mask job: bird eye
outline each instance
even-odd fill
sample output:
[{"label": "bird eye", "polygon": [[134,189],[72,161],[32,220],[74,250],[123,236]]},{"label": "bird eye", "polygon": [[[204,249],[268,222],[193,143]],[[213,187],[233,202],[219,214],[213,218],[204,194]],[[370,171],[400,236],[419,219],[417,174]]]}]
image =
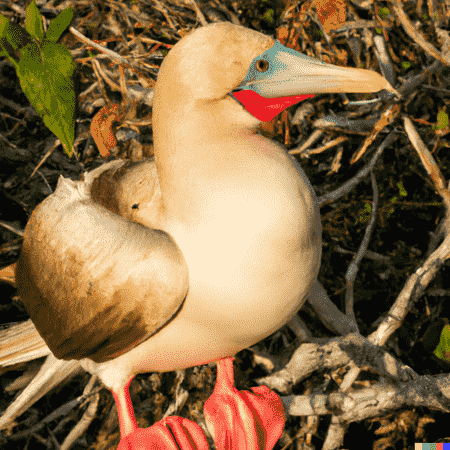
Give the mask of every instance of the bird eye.
[{"label": "bird eye", "polygon": [[261,59],[256,62],[256,67],[259,72],[263,72],[267,71],[269,67],[269,63],[265,60]]}]

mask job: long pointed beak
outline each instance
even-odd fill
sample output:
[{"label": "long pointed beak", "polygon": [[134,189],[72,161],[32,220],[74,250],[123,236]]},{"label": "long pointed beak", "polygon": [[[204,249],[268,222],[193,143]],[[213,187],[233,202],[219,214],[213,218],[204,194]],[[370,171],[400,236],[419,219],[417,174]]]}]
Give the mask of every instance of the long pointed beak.
[{"label": "long pointed beak", "polygon": [[[250,112],[260,120],[269,120],[284,109],[293,104],[319,93],[365,93],[376,92],[385,89],[391,92],[396,92],[386,79],[376,72],[370,70],[341,67],[325,63],[295,51],[284,46],[277,40],[275,45],[254,59],[244,80],[230,93]],[[270,101],[265,99],[277,99],[277,102]]]},{"label": "long pointed beak", "polygon": [[262,96],[268,98],[307,94],[330,93],[360,93],[377,92],[383,89],[394,91],[388,81],[376,72],[370,70],[341,67],[325,63],[295,51],[282,45],[278,40],[275,45],[254,59],[245,78],[236,90],[250,89]]}]

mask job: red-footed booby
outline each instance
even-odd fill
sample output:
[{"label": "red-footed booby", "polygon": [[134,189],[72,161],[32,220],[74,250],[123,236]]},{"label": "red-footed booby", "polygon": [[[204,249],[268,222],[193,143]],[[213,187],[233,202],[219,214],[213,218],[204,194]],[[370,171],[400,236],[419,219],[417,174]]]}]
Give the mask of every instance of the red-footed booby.
[{"label": "red-footed booby", "polygon": [[194,30],[173,47],[162,64],[155,89],[153,115],[155,159],[137,163],[115,161],[85,175],[84,181],[75,182],[61,177],[56,191],[35,209],[26,227],[22,251],[17,266],[17,283],[20,296],[38,330],[57,359],[79,359],[86,370],[98,375],[104,384],[115,393],[118,408],[125,410],[125,435],[130,429],[133,418],[125,409],[129,401],[126,385],[136,373],[173,370],[218,361],[262,340],[289,321],[301,307],[317,278],[321,256],[321,223],[316,196],[301,167],[280,145],[256,133],[260,120],[268,120],[306,94],[330,92],[374,92],[392,87],[376,72],[332,66],[293,51],[261,33],[228,23],[218,23]]}]

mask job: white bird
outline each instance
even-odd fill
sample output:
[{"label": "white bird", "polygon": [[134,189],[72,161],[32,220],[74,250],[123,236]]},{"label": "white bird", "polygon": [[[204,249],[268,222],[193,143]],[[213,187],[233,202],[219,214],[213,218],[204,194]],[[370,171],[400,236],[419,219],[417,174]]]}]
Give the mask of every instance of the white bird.
[{"label": "white bird", "polygon": [[101,381],[119,397],[118,409],[128,402],[127,382],[138,373],[173,370],[208,363],[231,355],[263,339],[288,322],[302,306],[317,277],[321,256],[321,230],[319,210],[314,191],[299,164],[278,144],[256,133],[260,120],[268,120],[290,104],[300,101],[298,95],[331,92],[374,92],[392,87],[379,74],[365,70],[344,68],[326,64],[291,50],[261,33],[228,23],[218,23],[194,30],[173,47],[162,64],[155,89],[153,119],[155,159],[137,163],[113,162],[85,175],[84,181],[75,182],[61,177],[56,191],[35,209],[27,225],[17,271],[18,292],[38,330],[57,359],[80,359],[84,368],[100,377]]}]

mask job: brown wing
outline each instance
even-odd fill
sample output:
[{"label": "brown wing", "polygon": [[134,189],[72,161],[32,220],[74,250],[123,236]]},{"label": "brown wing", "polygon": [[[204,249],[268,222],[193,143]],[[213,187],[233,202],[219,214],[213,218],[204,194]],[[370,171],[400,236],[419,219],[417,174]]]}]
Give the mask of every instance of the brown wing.
[{"label": "brown wing", "polygon": [[24,241],[16,272],[18,292],[35,325],[51,350],[59,359],[80,359],[88,357],[97,362],[102,362],[129,350],[155,333],[175,315],[181,306],[188,290],[188,269],[181,251],[171,236],[163,231],[149,228],[121,217],[96,203],[70,180],[61,177],[56,191],[35,209],[26,227]]}]

